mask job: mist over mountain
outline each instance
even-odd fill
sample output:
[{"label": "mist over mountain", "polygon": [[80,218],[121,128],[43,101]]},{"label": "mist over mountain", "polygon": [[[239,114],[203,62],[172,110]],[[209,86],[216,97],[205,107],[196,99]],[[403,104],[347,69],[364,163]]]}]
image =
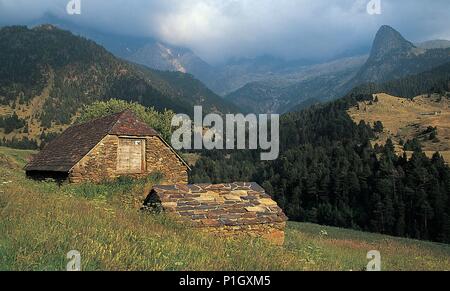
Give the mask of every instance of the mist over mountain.
[{"label": "mist over mountain", "polygon": [[[431,49],[420,48],[408,41],[397,31],[392,27],[384,25],[380,28],[375,37],[369,57],[361,63],[355,62],[350,65],[342,65],[345,59],[333,62],[336,66],[334,71],[324,64],[318,74],[306,75],[304,80],[285,86],[271,87],[269,91],[266,84],[259,86],[262,82],[246,86],[228,95],[229,99],[239,106],[244,107],[249,107],[258,112],[284,112],[289,111],[309,99],[323,101],[341,97],[356,86],[367,83],[381,83],[420,73],[431,69],[450,61],[450,49],[445,47],[445,43],[430,42],[425,45]],[[359,57],[359,61],[364,59]]]},{"label": "mist over mountain", "polygon": [[202,75],[203,71],[211,70],[211,66],[198,57],[189,49],[170,45],[151,37],[141,37],[110,33],[100,31],[84,26],[78,25],[60,18],[48,14],[43,17],[28,24],[31,27],[46,24],[52,24],[62,29],[70,31],[75,34],[92,40],[99,44],[118,57],[158,70],[167,71],[176,71],[196,75]]},{"label": "mist over mountain", "polygon": [[[120,58],[155,69],[179,72],[192,74],[216,93],[223,96],[231,93],[253,82],[264,82],[268,86],[274,83],[278,86],[282,83],[290,85],[303,80],[309,76],[316,76],[320,70],[335,72],[337,67],[348,65],[349,59],[353,59],[354,53],[364,52],[365,48],[350,49],[342,54],[342,66],[340,60],[324,62],[320,59],[300,59],[288,60],[270,55],[263,55],[255,57],[232,58],[223,63],[211,65],[199,57],[189,49],[170,45],[154,38],[126,36],[102,32],[72,23],[49,14],[44,17],[29,23],[30,27],[49,23],[76,34],[95,41]],[[329,62],[331,68],[327,67]]]},{"label": "mist over mountain", "polygon": [[428,49],[418,48],[410,42],[404,39],[402,35],[391,27],[387,26],[382,26],[377,34],[375,38],[370,56],[367,62],[361,69],[357,76],[347,85],[347,89],[363,83],[373,82],[378,83],[400,78],[405,76],[419,73],[431,69],[444,63],[450,59],[450,49]]},{"label": "mist over mountain", "polygon": [[[286,112],[300,103],[309,104],[313,100],[328,100],[339,96],[339,92],[335,88],[342,86],[353,78],[366,60],[368,56],[360,56],[358,57],[346,58],[333,61],[328,63],[308,66],[303,67],[297,72],[275,78],[273,76],[271,81],[266,80],[257,82],[252,82],[237,90],[224,97],[242,108],[251,108],[252,111],[259,112],[282,113]],[[312,100],[305,103],[303,103],[308,100]]]},{"label": "mist over mountain", "polygon": [[417,46],[404,38],[398,31],[387,25],[381,26],[374,39],[369,55],[364,54],[356,56],[354,54],[365,50],[360,48],[349,49],[345,55],[351,55],[325,62],[315,59],[287,60],[269,55],[247,58],[233,58],[224,63],[211,65],[186,48],[170,45],[153,38],[133,37],[110,34],[80,27],[52,16],[47,16],[35,23],[50,22],[95,41],[103,46],[120,58],[155,69],[192,74],[218,95],[223,96],[246,112],[287,112],[301,104],[309,104],[308,100],[329,100],[340,97],[356,86],[372,82],[383,82],[422,72],[437,66],[448,60],[448,43],[444,40],[423,42]]},{"label": "mist over mountain", "polygon": [[442,48],[440,49],[446,48],[450,48],[450,41],[448,40],[429,40],[431,41],[427,41],[416,44],[417,47],[425,49],[431,49]]}]

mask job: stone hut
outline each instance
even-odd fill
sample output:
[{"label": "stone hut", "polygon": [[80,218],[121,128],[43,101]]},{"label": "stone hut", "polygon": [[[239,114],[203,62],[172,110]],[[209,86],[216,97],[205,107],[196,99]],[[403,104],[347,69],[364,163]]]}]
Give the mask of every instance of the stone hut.
[{"label": "stone hut", "polygon": [[159,172],[163,174],[167,183],[187,183],[189,166],[163,138],[153,129],[136,117],[131,111],[127,110],[116,114],[71,127],[50,143],[27,164],[25,168],[28,177],[35,178],[54,178],[60,180],[68,180],[73,183],[110,181],[122,176],[130,176],[134,178],[142,178],[154,172]]},{"label": "stone hut", "polygon": [[287,218],[280,207],[271,198],[262,187],[255,183],[232,183],[215,185],[209,184],[155,186],[144,203],[143,210],[159,213],[165,212],[179,220],[186,222],[194,227],[200,228],[208,232],[226,236],[247,235],[266,238],[276,244],[284,244],[285,230]]}]

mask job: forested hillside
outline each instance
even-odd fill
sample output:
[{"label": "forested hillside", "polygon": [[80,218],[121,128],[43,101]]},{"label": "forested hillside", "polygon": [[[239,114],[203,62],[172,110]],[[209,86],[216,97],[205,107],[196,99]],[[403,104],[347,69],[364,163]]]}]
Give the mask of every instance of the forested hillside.
[{"label": "forested hillside", "polygon": [[445,94],[450,91],[450,62],[449,62],[440,66],[425,72],[415,75],[411,75],[401,79],[378,84],[376,83],[370,83],[359,86],[352,90],[352,93],[367,94],[379,93],[381,92],[390,94],[395,96],[399,96],[407,98],[411,98],[422,94],[431,93],[436,93]]},{"label": "forested hillside", "polygon": [[191,114],[194,105],[203,105],[205,111],[226,113],[235,111],[236,107],[223,100],[190,75],[174,72],[163,72],[128,63],[117,58],[95,43],[49,25],[43,25],[30,29],[21,26],[5,27],[0,30],[0,113],[8,128],[4,127],[3,136],[5,140],[11,142],[15,139],[24,138],[23,143],[27,143],[29,138],[39,140],[49,132],[58,132],[73,121],[82,106],[97,101],[109,100],[113,98],[137,102],[145,106],[153,107],[159,110],[170,109],[180,113]]},{"label": "forested hillside", "polygon": [[[356,125],[346,112],[348,108],[355,106],[362,101],[375,101],[373,95],[380,88],[397,88],[403,92],[406,97],[410,93],[443,93],[448,90],[448,66],[436,70],[437,74],[430,72],[414,77],[410,77],[377,88],[365,87],[363,95],[356,90],[342,99],[323,105],[319,105],[303,111],[286,114],[281,118],[281,154],[277,161],[271,162],[260,162],[258,153],[241,151],[229,152],[226,156],[219,152],[205,152],[192,172],[192,180],[196,182],[204,181],[221,182],[237,180],[253,180],[262,184],[272,195],[286,212],[290,219],[364,230],[400,236],[444,242],[450,242],[450,171],[440,154],[435,154],[430,160],[418,147],[409,160],[404,156],[397,156],[391,141],[387,141],[385,146],[371,146],[371,139],[375,137],[373,125],[362,122]],[[424,75],[430,77],[417,84],[414,80],[421,79]],[[444,93],[441,98],[447,98]]]}]

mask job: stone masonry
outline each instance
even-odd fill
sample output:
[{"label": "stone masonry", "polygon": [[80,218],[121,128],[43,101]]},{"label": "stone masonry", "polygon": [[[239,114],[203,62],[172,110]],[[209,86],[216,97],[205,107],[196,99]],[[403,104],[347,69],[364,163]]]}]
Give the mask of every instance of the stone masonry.
[{"label": "stone masonry", "polygon": [[284,243],[284,234],[287,218],[275,201],[256,183],[233,183],[216,185],[208,184],[184,185],[170,185],[154,187],[144,203],[143,210],[155,212],[165,212],[184,222],[208,232],[219,235],[228,236],[248,235],[254,237],[262,237],[280,245]]},{"label": "stone masonry", "polygon": [[121,112],[89,121],[85,123],[73,125],[52,141],[46,147],[33,157],[25,167],[27,176],[34,179],[56,178],[60,180],[68,180],[73,183],[90,182],[96,183],[113,180],[121,176],[129,176],[135,178],[143,178],[154,172],[159,172],[164,175],[165,183],[182,183],[187,184],[189,167],[187,163],[182,159],[170,145],[165,142],[159,133],[137,118],[131,110],[126,110]]},{"label": "stone masonry", "polygon": [[[69,174],[69,180],[73,183],[111,181],[123,175],[117,171],[117,156],[119,141],[119,136],[108,135],[72,168]],[[150,173],[159,172],[163,174],[165,183],[182,183],[187,184],[188,180],[188,175],[186,167],[172,150],[156,135],[151,137],[144,137],[146,144],[146,170],[139,174],[134,174],[126,175],[135,178],[142,178],[149,175]]]}]

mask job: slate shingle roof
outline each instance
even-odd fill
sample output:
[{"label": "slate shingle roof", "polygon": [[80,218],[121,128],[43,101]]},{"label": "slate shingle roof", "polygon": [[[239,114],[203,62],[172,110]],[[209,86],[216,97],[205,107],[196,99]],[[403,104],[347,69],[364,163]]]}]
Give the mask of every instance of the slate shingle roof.
[{"label": "slate shingle roof", "polygon": [[230,184],[220,184],[216,185],[210,184],[180,185],[156,186],[154,187],[144,203],[144,209],[153,211],[155,210],[171,213],[200,227],[211,227],[251,225],[286,222],[287,218],[280,207],[271,198],[262,187],[255,183],[232,183]]},{"label": "slate shingle roof", "polygon": [[109,134],[114,135],[139,136],[160,136],[157,132],[146,124],[138,120],[132,111],[128,110],[105,117],[90,121],[90,122],[70,127],[58,137],[51,142],[28,163],[25,168],[26,171],[40,171],[67,172],[95,147],[103,138]]}]

